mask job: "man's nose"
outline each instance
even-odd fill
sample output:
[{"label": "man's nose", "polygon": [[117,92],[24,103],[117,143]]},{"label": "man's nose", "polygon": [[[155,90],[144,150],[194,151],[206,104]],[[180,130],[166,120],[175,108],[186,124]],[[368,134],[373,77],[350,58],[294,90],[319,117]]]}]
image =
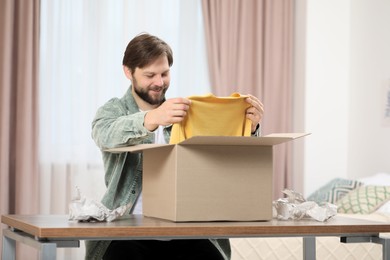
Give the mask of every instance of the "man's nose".
[{"label": "man's nose", "polygon": [[161,76],[157,76],[155,80],[154,84],[158,86],[163,86],[164,84],[163,77]]}]

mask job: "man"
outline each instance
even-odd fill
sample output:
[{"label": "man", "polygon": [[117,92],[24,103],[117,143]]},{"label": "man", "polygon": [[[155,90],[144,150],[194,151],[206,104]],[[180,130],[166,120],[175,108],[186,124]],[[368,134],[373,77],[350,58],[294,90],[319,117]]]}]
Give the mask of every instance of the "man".
[{"label": "man", "polygon": [[[104,152],[103,149],[146,143],[169,143],[171,125],[182,121],[191,105],[190,99],[182,98],[175,98],[166,100],[165,95],[170,83],[170,68],[174,62],[171,49],[163,40],[148,34],[140,34],[129,43],[124,54],[123,63],[123,71],[132,84],[122,99],[114,98],[109,101],[98,110],[92,124],[92,136],[98,146],[102,151],[105,170],[105,182],[107,190],[103,197],[102,202],[106,207],[113,209],[129,203],[133,204],[130,213],[142,213],[142,154],[136,153],[112,153]],[[230,259],[230,245],[228,239],[199,239],[197,240],[148,240],[90,241],[86,242],[86,259],[219,259]],[[252,106],[245,111],[247,116],[252,122],[252,132],[258,131],[259,125],[263,112],[262,104],[258,99],[250,95],[247,101]]]}]

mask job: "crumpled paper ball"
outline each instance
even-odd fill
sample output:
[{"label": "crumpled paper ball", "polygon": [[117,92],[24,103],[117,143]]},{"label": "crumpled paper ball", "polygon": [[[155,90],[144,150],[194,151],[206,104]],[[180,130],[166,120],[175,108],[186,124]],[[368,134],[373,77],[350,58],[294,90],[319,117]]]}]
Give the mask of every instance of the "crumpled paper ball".
[{"label": "crumpled paper ball", "polygon": [[281,198],[273,202],[274,209],[276,210],[276,218],[280,220],[287,220],[291,219],[294,220],[298,220],[304,218],[311,218],[321,222],[323,222],[329,219],[337,214],[337,206],[333,204],[329,203],[325,203],[320,207],[316,202],[312,201],[306,201],[303,196],[299,193],[288,189],[282,191],[288,197],[284,198]]},{"label": "crumpled paper ball", "polygon": [[110,222],[124,215],[129,208],[130,204],[119,207],[113,210],[111,210],[106,207],[101,203],[90,199],[88,199],[81,195],[80,188],[76,187],[77,191],[77,195],[71,201],[69,207],[69,220],[74,220],[82,222],[92,221],[103,221]]}]

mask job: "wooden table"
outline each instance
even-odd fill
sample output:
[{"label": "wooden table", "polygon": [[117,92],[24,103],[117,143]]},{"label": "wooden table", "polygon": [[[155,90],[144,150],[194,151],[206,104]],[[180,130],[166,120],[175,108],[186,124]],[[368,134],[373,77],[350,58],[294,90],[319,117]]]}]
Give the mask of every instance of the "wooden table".
[{"label": "wooden table", "polygon": [[341,242],[370,242],[383,244],[383,259],[390,259],[390,238],[382,237],[380,233],[390,232],[390,225],[385,223],[341,217],[337,216],[325,222],[318,222],[314,220],[281,221],[275,220],[260,222],[195,222],[177,223],[159,219],[144,217],[140,215],[132,215],[126,218],[111,222],[83,223],[69,221],[67,215],[3,215],[0,221],[10,227],[3,230],[3,242],[2,259],[7,260],[15,259],[15,251],[16,241],[21,242],[36,248],[40,251],[40,259],[56,259],[56,247],[79,247],[80,240],[157,239],[183,239],[212,238],[261,237],[302,237],[304,259],[315,259],[315,238],[319,236],[336,236],[341,238]]}]

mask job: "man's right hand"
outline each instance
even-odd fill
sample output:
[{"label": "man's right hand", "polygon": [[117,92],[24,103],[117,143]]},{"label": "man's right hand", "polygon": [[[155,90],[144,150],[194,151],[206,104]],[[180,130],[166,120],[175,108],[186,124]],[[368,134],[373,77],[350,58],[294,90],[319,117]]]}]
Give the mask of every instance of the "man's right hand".
[{"label": "man's right hand", "polygon": [[176,123],[181,122],[185,117],[190,106],[191,102],[189,99],[183,98],[173,98],[167,100],[158,107],[154,109],[147,112],[144,119],[144,127],[150,131],[154,131],[159,125],[165,126]]}]

